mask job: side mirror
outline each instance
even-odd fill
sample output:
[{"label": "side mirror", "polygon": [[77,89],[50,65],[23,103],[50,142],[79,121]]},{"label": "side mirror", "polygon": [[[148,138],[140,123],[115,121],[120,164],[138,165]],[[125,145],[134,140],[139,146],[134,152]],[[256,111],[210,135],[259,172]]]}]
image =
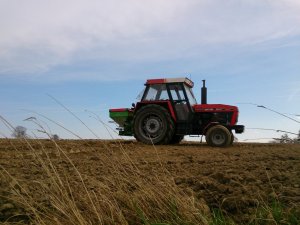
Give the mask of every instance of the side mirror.
[{"label": "side mirror", "polygon": [[135,103],[132,103],[132,108],[135,108],[136,107]]}]

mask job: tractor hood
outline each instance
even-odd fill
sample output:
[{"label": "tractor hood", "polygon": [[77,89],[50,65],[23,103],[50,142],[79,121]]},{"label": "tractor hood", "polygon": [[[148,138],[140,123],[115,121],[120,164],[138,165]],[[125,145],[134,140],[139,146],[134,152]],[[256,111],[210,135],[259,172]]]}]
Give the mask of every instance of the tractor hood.
[{"label": "tractor hood", "polygon": [[230,112],[238,112],[238,107],[229,105],[219,104],[197,104],[193,106],[194,111],[197,112]]},{"label": "tractor hood", "polygon": [[238,121],[238,116],[239,112],[238,111],[238,107],[229,105],[219,104],[196,104],[198,105],[194,105],[193,108],[195,113],[212,113],[221,117],[222,117],[221,115],[229,115],[229,119],[227,116],[225,116],[226,119],[229,123],[232,126],[236,125]]}]

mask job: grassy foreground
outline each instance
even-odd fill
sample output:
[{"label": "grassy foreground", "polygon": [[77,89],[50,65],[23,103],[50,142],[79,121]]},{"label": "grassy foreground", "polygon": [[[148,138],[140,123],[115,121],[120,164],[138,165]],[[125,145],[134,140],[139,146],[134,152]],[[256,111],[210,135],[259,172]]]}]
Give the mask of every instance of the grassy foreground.
[{"label": "grassy foreground", "polygon": [[[0,224],[72,224],[76,225],[99,224],[119,224],[170,225],[237,224],[237,222],[221,208],[209,208],[205,201],[193,192],[180,188],[176,183],[175,179],[158,155],[152,171],[145,175],[133,161],[124,142],[114,141],[113,146],[107,142],[100,141],[102,150],[105,154],[98,153],[99,149],[92,146],[89,141],[83,141],[83,146],[91,148],[93,152],[98,154],[90,159],[96,161],[99,166],[98,175],[99,179],[93,179],[93,174],[87,175],[81,172],[72,160],[70,154],[83,152],[71,143],[62,145],[60,141],[47,141],[23,139],[18,140],[6,140],[11,144],[7,148],[15,152],[15,157],[26,158],[31,164],[32,171],[22,171],[28,175],[11,174],[10,169],[1,164],[1,188],[5,189],[0,197]],[[270,203],[263,200],[257,202],[247,224],[289,224],[294,225],[299,224],[299,213],[291,207],[286,207],[274,194]],[[153,154],[157,154],[156,147],[153,145]],[[11,214],[12,206],[16,210]]]}]

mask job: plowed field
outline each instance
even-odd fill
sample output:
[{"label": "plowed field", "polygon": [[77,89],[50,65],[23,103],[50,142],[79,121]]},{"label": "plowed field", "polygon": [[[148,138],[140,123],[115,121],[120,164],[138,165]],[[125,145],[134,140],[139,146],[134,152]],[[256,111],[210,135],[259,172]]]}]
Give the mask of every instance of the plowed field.
[{"label": "plowed field", "polygon": [[[165,180],[170,180],[177,189],[201,202],[203,211],[209,214],[214,209],[220,209],[226,217],[230,217],[237,224],[246,224],[251,222],[258,209],[271,204],[275,200],[279,202],[288,210],[299,210],[300,206],[300,145],[276,144],[236,144],[228,148],[213,148],[201,143],[184,142],[178,145],[160,146],[150,146],[141,144],[134,141],[111,141],[81,140],[57,141],[58,147],[51,140],[32,140],[28,143],[16,140],[0,140],[0,149],[1,180],[0,187],[0,223],[12,217],[14,221],[21,221],[28,222],[26,205],[17,203],[15,195],[21,195],[23,189],[35,201],[45,205],[52,205],[46,193],[40,189],[39,182],[51,183],[37,158],[51,161],[69,182],[70,187],[82,186],[74,167],[78,169],[88,190],[94,190],[97,194],[97,187],[108,180],[112,182],[118,176],[126,175],[128,182],[122,189],[129,195],[139,191],[135,181],[131,183],[130,178],[133,168],[139,175],[148,179]],[[16,187],[12,182],[18,182],[22,189],[19,194]],[[123,169],[117,171],[112,168],[117,164]],[[66,153],[67,159],[59,149]],[[69,158],[75,167],[70,165]],[[116,187],[107,185],[112,189]]]}]

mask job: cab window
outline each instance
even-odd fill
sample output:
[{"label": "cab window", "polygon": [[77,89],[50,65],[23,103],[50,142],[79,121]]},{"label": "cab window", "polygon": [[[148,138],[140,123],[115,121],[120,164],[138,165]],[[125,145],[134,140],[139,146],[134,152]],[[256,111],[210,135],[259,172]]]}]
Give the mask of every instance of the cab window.
[{"label": "cab window", "polygon": [[173,101],[181,101],[185,100],[184,92],[182,86],[183,85],[173,84],[175,85],[171,85],[169,86],[171,94]]},{"label": "cab window", "polygon": [[169,100],[167,89],[165,84],[153,84],[155,85],[150,85],[148,89],[147,93],[144,98],[143,100],[146,101]]},{"label": "cab window", "polygon": [[190,88],[185,85],[184,85],[188,99],[189,99],[190,105],[194,105],[198,103],[197,102],[195,98],[191,88]]}]

